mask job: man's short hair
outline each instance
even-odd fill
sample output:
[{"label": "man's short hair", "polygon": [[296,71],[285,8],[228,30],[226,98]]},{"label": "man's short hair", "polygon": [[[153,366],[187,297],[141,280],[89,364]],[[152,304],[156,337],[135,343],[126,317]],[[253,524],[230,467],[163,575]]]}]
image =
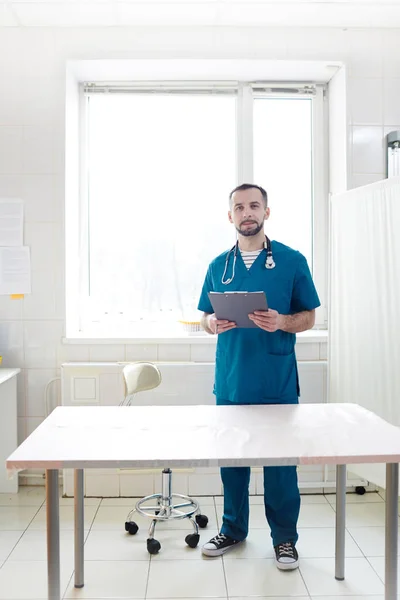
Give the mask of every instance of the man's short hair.
[{"label": "man's short hair", "polygon": [[232,198],[234,193],[238,191],[244,191],[252,188],[257,189],[261,192],[263,199],[265,207],[266,209],[268,205],[268,198],[267,193],[265,189],[257,185],[245,183],[238,186],[233,190],[232,191],[229,196],[229,202],[231,207],[232,203]]}]

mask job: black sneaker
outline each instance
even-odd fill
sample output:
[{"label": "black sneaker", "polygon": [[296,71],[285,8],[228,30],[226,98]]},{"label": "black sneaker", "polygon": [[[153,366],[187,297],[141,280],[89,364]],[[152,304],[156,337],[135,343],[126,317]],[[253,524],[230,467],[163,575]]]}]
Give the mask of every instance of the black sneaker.
[{"label": "black sneaker", "polygon": [[297,568],[299,564],[299,559],[297,551],[293,542],[285,542],[287,543],[282,543],[274,547],[276,556],[275,561],[277,567],[282,570],[292,570]]},{"label": "black sneaker", "polygon": [[206,543],[202,548],[202,554],[213,557],[222,555],[231,549],[235,546],[241,542],[223,534],[218,534]]}]

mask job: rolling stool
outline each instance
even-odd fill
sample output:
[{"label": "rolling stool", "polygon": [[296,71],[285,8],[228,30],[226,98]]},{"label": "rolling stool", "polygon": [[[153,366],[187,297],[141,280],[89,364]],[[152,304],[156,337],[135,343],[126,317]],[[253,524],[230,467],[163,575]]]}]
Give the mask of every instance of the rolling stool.
[{"label": "rolling stool", "polygon": [[[139,528],[137,524],[131,520],[132,515],[136,512],[151,519],[147,541],[147,549],[150,554],[157,554],[162,546],[154,537],[155,528],[158,521],[164,521],[189,518],[195,532],[185,536],[185,542],[189,547],[194,548],[198,545],[200,538],[197,527],[204,528],[208,525],[208,517],[201,513],[199,504],[196,500],[184,495],[172,493],[172,471],[166,467],[162,472],[162,492],[143,497],[136,503],[135,507],[128,515],[125,524],[125,531],[132,535],[136,534]],[[156,388],[161,382],[161,374],[155,364],[143,362],[137,362],[125,366],[123,370],[125,385],[125,399],[120,403],[127,406],[131,405],[132,396],[138,392]],[[155,500],[155,505],[143,506],[151,500]],[[178,503],[174,502],[175,497]]]}]

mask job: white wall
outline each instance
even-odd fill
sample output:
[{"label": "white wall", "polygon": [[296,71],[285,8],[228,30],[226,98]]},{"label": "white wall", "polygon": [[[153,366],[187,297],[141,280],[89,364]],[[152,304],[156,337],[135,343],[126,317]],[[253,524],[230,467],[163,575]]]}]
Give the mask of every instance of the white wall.
[{"label": "white wall", "polygon": [[[396,58],[399,30],[283,29],[239,28],[134,29],[108,28],[100,29],[0,28],[0,197],[21,197],[26,206],[25,243],[31,247],[33,294],[18,301],[0,295],[0,353],[4,356],[3,365],[24,368],[19,383],[19,440],[23,439],[44,417],[43,395],[45,383],[58,374],[59,365],[66,360],[128,360],[137,358],[155,360],[212,360],[213,347],[185,344],[173,346],[99,345],[63,346],[60,341],[64,331],[64,267],[63,244],[65,67],[66,59],[123,58],[228,58],[306,60],[343,60],[348,68],[349,139],[348,144],[350,183],[353,188],[384,177],[384,134],[389,130],[400,128],[400,55]],[[311,344],[309,350],[303,349],[305,359],[318,359],[323,351],[318,344]]]}]

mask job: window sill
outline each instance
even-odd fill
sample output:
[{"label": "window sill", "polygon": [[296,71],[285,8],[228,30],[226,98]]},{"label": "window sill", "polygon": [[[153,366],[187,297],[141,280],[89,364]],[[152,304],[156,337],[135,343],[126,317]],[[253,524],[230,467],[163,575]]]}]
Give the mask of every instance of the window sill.
[{"label": "window sill", "polygon": [[[149,336],[131,337],[105,337],[85,334],[66,337],[62,339],[63,344],[91,344],[147,344],[188,344],[192,345],[205,344],[216,344],[217,336],[204,333],[191,334],[181,332],[174,335],[162,336]],[[328,330],[311,330],[297,334],[297,344],[308,343],[323,343],[328,341]]]}]

